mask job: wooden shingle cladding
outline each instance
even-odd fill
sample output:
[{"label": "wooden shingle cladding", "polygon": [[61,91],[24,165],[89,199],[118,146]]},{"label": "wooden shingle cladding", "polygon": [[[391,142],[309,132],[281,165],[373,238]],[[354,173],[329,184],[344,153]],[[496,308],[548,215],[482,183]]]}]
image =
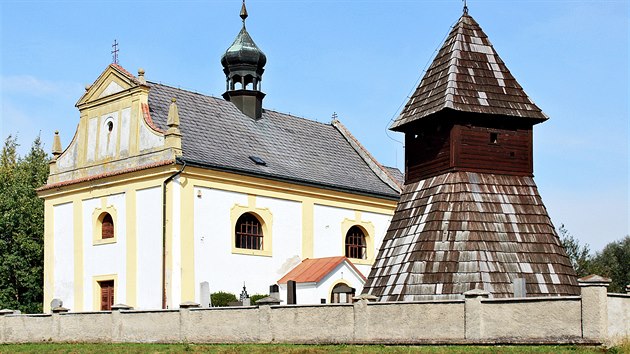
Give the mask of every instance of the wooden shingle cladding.
[{"label": "wooden shingle cladding", "polygon": [[391,130],[404,131],[404,126],[416,121],[426,119],[441,111],[450,109],[456,111],[491,115],[498,120],[527,120],[535,124],[549,118],[530,99],[503,62],[479,25],[472,17],[465,13],[455,25],[416,90],[395,122],[391,126]]},{"label": "wooden shingle cladding", "polygon": [[525,277],[527,296],[579,295],[575,273],[563,249],[532,178],[528,177],[464,172],[450,172],[406,185],[397,208],[363,292],[378,296],[380,301],[407,301],[452,298],[459,298],[463,292],[477,288],[485,289],[495,298],[513,297],[512,280]]}]

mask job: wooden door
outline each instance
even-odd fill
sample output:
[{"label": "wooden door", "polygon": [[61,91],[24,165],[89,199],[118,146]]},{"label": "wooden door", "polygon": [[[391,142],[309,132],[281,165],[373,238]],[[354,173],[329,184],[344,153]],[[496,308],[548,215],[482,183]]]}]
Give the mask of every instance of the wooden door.
[{"label": "wooden door", "polygon": [[99,282],[100,287],[101,311],[110,311],[114,303],[114,283],[113,279],[108,281],[103,281]]}]

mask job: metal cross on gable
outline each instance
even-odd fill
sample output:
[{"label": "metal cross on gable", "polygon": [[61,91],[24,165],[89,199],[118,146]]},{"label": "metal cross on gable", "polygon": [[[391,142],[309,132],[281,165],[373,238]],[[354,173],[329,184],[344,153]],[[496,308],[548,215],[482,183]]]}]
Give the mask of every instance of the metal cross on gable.
[{"label": "metal cross on gable", "polygon": [[113,48],[111,52],[112,54],[112,63],[114,64],[118,64],[118,52],[119,52],[117,40],[115,39],[113,44],[112,47]]}]

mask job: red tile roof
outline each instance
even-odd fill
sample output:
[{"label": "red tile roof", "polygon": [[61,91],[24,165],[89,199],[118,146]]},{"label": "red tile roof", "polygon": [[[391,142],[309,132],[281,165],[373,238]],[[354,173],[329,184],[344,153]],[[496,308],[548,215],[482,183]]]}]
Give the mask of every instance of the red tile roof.
[{"label": "red tile roof", "polygon": [[119,71],[125,75],[135,83],[141,85],[143,85],[143,83],[136,77],[128,71],[118,64],[114,63],[113,62],[110,66],[117,69]]},{"label": "red tile roof", "polygon": [[349,261],[347,257],[341,256],[336,257],[329,257],[323,258],[305,259],[297,266],[278,281],[279,284],[284,284],[291,280],[296,281],[296,283],[305,283],[318,282],[334,270],[342,263],[345,261],[359,276],[365,280],[365,278],[359,270]]},{"label": "red tile roof", "polygon": [[63,181],[51,184],[47,184],[35,190],[37,191],[43,191],[75,184],[83,182],[86,182],[119,175],[157,167],[164,166],[177,163],[175,160],[163,160],[148,164],[124,169],[120,170],[107,172],[95,175],[88,176],[72,180]]},{"label": "red tile roof", "polygon": [[155,131],[159,133],[165,133],[165,131],[156,126],[151,117],[149,105],[145,103],[141,104],[143,115],[143,117],[146,123]]}]

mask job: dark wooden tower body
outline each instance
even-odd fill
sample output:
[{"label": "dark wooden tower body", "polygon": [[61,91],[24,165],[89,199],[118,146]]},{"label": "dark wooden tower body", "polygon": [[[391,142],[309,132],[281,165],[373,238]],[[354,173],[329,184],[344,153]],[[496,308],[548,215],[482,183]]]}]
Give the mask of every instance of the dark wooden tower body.
[{"label": "dark wooden tower body", "polygon": [[[405,133],[405,188],[363,292],[375,295],[382,301],[416,300],[461,297],[463,292],[477,288],[485,289],[494,297],[509,297],[524,290],[528,296],[575,295],[578,291],[575,273],[562,247],[533,180],[533,126],[546,120],[547,116],[532,102],[511,74],[476,21],[465,12],[453,29],[420,84],[391,129]],[[526,288],[516,290],[514,284],[524,284]]]}]

